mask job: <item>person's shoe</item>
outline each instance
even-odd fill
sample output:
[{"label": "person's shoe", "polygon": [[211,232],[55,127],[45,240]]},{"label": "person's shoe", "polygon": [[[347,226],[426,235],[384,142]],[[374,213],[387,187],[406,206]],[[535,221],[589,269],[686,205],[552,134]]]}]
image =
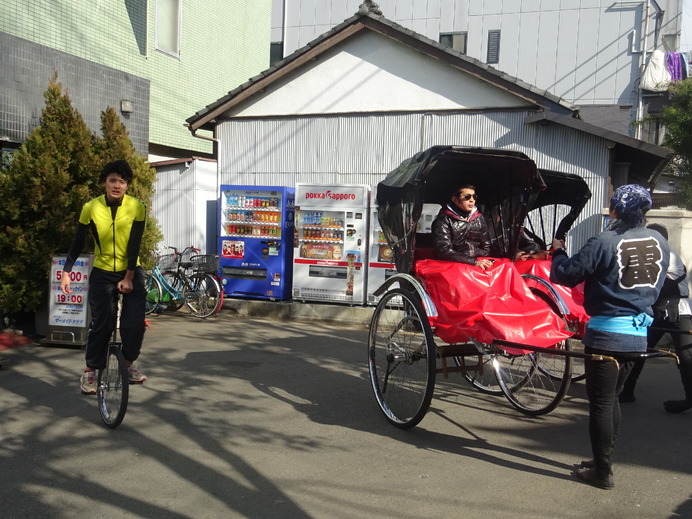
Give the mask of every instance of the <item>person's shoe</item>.
[{"label": "person's shoe", "polygon": [[619,402],[622,403],[627,403],[634,402],[636,401],[636,397],[632,394],[628,393],[621,393],[618,398]]},{"label": "person's shoe", "polygon": [[605,477],[600,477],[597,473],[595,468],[584,468],[576,471],[576,477],[580,480],[595,487],[607,490],[614,488],[614,482],[612,474],[611,472]]},{"label": "person's shoe", "polygon": [[663,403],[665,410],[670,413],[678,413],[683,412],[691,408],[692,408],[692,404],[687,400],[670,400]]},{"label": "person's shoe", "polygon": [[595,461],[594,459],[591,459],[587,460],[582,460],[580,463],[580,467],[590,469],[595,468]]},{"label": "person's shoe", "polygon": [[134,364],[133,364],[128,367],[129,382],[132,384],[138,384],[142,383],[148,379],[143,373],[138,370]]},{"label": "person's shoe", "polygon": [[96,379],[95,381],[96,371],[85,371],[82,375],[80,384],[81,388],[81,392],[86,395],[91,395],[96,393]]}]

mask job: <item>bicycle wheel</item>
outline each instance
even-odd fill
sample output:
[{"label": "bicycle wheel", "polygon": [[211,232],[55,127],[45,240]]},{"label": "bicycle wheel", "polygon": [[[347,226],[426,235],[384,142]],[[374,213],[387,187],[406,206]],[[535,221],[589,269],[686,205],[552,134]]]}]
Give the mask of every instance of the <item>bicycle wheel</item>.
[{"label": "bicycle wheel", "polygon": [[188,310],[196,317],[201,318],[205,318],[218,311],[218,306],[221,302],[220,293],[216,280],[209,274],[198,273],[192,275],[189,279],[185,281],[183,289],[183,297]]},{"label": "bicycle wheel", "polygon": [[379,302],[374,312],[370,327],[368,342],[368,358],[370,379],[375,396],[382,412],[393,425],[403,429],[412,427],[419,423],[429,408],[434,388],[436,372],[436,353],[431,329],[421,302],[414,294],[402,289],[395,289],[386,293]]},{"label": "bicycle wheel", "polygon": [[[170,285],[172,294],[181,294],[183,289],[183,284],[180,276],[177,272],[171,271],[166,271],[161,273],[164,280]],[[164,290],[163,293],[163,300],[167,310],[176,311],[180,309],[184,304],[184,299],[174,299],[168,291]]]},{"label": "bicycle wheel", "polygon": [[159,311],[160,309],[164,308],[163,302],[163,290],[161,284],[157,278],[152,274],[146,279],[145,286],[147,294],[146,297],[145,310],[145,314],[149,314],[155,310]]},{"label": "bicycle wheel", "polygon": [[97,382],[97,396],[99,412],[104,423],[111,428],[117,427],[123,420],[127,407],[129,392],[129,380],[126,362],[118,344],[110,344],[106,368],[98,371]]},{"label": "bicycle wheel", "polygon": [[[514,354],[507,352],[504,356],[506,363],[494,362],[494,366],[500,387],[511,404],[517,409],[527,415],[536,416],[546,414],[555,409],[566,393],[569,387],[570,381],[571,366],[570,357],[559,355],[535,352],[523,354]],[[546,374],[543,369],[538,369],[539,365],[547,367],[552,373],[558,373],[562,369],[561,375],[557,378]],[[569,350],[569,345],[566,340],[553,347]]]},{"label": "bicycle wheel", "polygon": [[218,294],[219,294],[217,307],[213,314],[215,315],[216,314],[220,311],[223,306],[225,295],[222,285],[220,281],[217,277],[213,276],[212,276],[216,284],[218,290]]}]

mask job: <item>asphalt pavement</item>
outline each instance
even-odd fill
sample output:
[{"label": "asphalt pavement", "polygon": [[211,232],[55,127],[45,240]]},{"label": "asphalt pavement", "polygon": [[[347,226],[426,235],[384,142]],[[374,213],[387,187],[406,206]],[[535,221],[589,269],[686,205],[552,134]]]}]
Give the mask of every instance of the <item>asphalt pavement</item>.
[{"label": "asphalt pavement", "polygon": [[458,377],[438,380],[430,412],[417,427],[405,432],[390,425],[377,408],[368,379],[366,359],[367,328],[359,319],[326,323],[316,319],[255,319],[225,307],[218,317],[199,322],[184,313],[153,316],[138,365],[150,378],[142,386],[131,386],[130,404],[121,427],[111,431],[101,424],[94,397],[79,394],[79,377],[84,365],[81,349],[27,344],[1,352],[7,360],[0,370],[0,518],[33,518],[399,518],[667,518],[692,518],[692,411],[674,416],[663,411],[662,400],[681,397],[681,383],[673,361],[662,359],[649,360],[640,379],[636,403],[623,404],[623,418],[615,466],[615,489],[606,492],[580,483],[571,475],[575,462],[590,457],[584,382],[574,384],[564,402],[548,416],[533,418],[518,413],[504,398],[480,394]]}]

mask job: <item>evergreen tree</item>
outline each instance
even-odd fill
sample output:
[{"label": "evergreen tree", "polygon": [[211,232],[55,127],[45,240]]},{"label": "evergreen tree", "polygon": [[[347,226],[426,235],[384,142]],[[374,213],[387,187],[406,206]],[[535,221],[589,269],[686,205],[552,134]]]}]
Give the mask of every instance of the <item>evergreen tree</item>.
[{"label": "evergreen tree", "polygon": [[0,191],[3,202],[0,206],[0,257],[4,258],[0,265],[0,309],[7,312],[32,311],[45,301],[51,257],[58,252],[67,250],[75,229],[75,216],[97,188],[94,173],[97,163],[93,150],[91,133],[79,113],[72,105],[68,92],[63,92],[55,73],[44,95],[45,104],[40,121],[27,140],[14,154],[13,160],[0,176]]},{"label": "evergreen tree", "polygon": [[676,152],[676,157],[672,164],[673,170],[681,176],[682,183],[680,191],[685,207],[692,210],[692,77],[675,83],[670,87],[673,95],[671,104],[665,107],[657,118],[665,125],[666,131],[664,145]]},{"label": "evergreen tree", "polygon": [[[51,257],[67,252],[73,238],[82,206],[90,199],[103,194],[103,188],[98,182],[99,174],[105,164],[113,160],[126,159],[133,169],[134,179],[128,193],[151,207],[155,170],[150,167],[145,157],[135,152],[126,129],[113,108],[109,108],[101,114],[102,138],[92,134],[54,74],[44,95],[45,103],[39,123],[27,140],[13,155],[13,159],[7,167],[0,170],[0,192],[3,202],[0,206],[0,257],[4,258],[0,265],[0,313],[33,311],[45,304]],[[141,250],[141,259],[152,261],[153,251],[162,237],[154,218],[148,217]],[[93,250],[93,240],[87,240],[88,251]]]},{"label": "evergreen tree", "polygon": [[127,193],[143,202],[147,207],[147,220],[141,248],[140,259],[143,265],[148,268],[153,266],[156,247],[163,237],[155,218],[150,215],[151,201],[154,191],[154,183],[156,179],[156,170],[150,166],[146,158],[135,151],[126,128],[118,116],[114,108],[110,107],[101,114],[101,127],[102,137],[94,139],[94,149],[101,162],[101,168],[107,163],[115,160],[124,159],[129,163],[133,171],[134,179]]}]

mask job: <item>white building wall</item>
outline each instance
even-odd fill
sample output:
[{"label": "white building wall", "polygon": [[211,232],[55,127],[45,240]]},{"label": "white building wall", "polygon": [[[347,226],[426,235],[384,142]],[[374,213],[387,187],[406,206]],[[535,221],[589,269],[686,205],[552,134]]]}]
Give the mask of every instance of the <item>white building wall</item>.
[{"label": "white building wall", "polygon": [[163,246],[173,246],[182,251],[186,247],[191,245],[201,249],[200,254],[216,253],[217,187],[217,162],[194,159],[187,162],[157,167],[157,181],[155,185],[155,192],[152,198],[152,214],[158,221],[163,237],[158,249],[165,254]]},{"label": "white building wall", "polygon": [[434,145],[453,145],[492,147],[524,152],[540,167],[579,175],[586,179],[594,195],[582,214],[593,216],[577,221],[570,236],[570,244],[576,248],[601,229],[602,222],[601,213],[606,201],[609,154],[603,139],[558,125],[525,124],[524,119],[532,113],[526,109],[517,111],[435,113],[323,115],[277,118],[237,118],[218,124],[220,182],[233,184],[294,186],[296,182],[336,183],[364,183],[374,186],[405,159]]},{"label": "white building wall", "polygon": [[[440,32],[468,32],[467,55],[486,62],[488,30],[501,29],[500,60],[496,68],[576,104],[636,104],[644,35],[646,1],[631,2],[604,0],[379,0],[379,5],[385,17],[438,42]],[[274,16],[275,20],[285,20],[285,28],[273,27],[274,38],[285,31],[284,53],[288,55],[356,13],[363,0],[274,0],[273,11],[285,12],[286,16]],[[656,0],[665,13],[660,37],[680,34],[683,0]],[[654,50],[655,9],[650,6],[647,52]],[[678,51],[679,44],[663,50]],[[679,42],[679,38],[666,37],[667,41]]]},{"label": "white building wall", "polygon": [[325,52],[316,60],[273,84],[263,92],[252,97],[250,101],[233,110],[233,116],[297,115],[316,113],[344,113],[378,111],[411,111],[469,108],[525,107],[530,104],[518,97],[448,66],[442,65],[438,61],[371,31],[364,31],[338,46]]}]

